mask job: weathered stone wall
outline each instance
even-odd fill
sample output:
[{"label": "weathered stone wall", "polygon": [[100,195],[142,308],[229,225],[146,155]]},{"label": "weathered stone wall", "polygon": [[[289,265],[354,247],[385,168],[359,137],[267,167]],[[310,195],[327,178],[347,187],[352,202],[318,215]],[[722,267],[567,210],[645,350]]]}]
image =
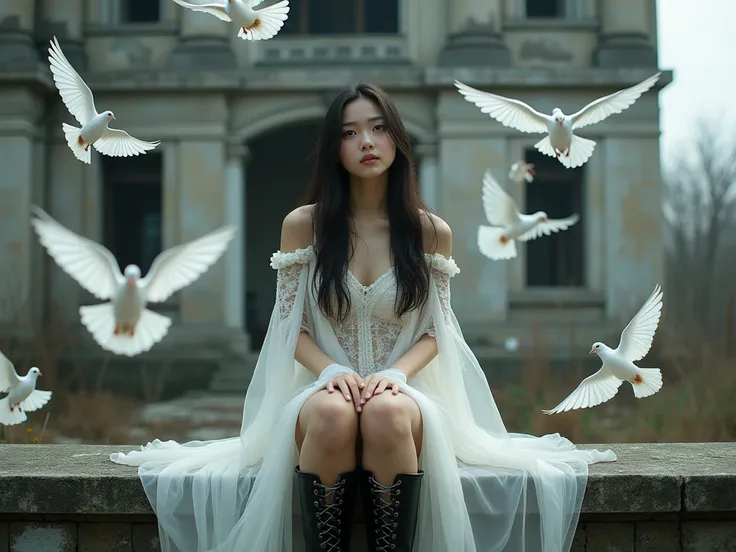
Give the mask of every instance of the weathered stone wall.
[{"label": "weathered stone wall", "polygon": [[[732,552],[736,550],[736,443],[689,443],[673,444],[584,445],[593,448],[612,448],[618,456],[618,462],[592,465],[580,521],[571,552]],[[110,452],[134,448],[129,446],[0,445],[0,552],[151,552],[159,550],[156,520],[144,495],[135,469],[111,463],[108,459]],[[364,552],[363,527],[358,516],[353,552]],[[301,543],[296,542],[295,552],[301,552]]]}]

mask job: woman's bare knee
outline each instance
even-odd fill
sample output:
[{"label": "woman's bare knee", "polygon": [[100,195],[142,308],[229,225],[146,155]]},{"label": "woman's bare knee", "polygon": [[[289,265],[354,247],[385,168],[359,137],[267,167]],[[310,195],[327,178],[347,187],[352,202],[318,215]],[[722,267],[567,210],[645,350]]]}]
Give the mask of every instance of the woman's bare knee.
[{"label": "woman's bare knee", "polygon": [[340,450],[354,446],[358,432],[358,416],[353,403],[346,401],[341,394],[331,394],[324,391],[320,391],[309,399],[303,407],[299,417],[297,436],[297,441],[309,438],[327,450]]},{"label": "woman's bare knee", "polygon": [[404,395],[394,395],[390,393],[383,393],[370,398],[364,406],[360,419],[360,431],[361,437],[366,446],[384,448],[392,448],[412,438],[412,428],[414,419],[418,415],[418,408],[412,399]]}]

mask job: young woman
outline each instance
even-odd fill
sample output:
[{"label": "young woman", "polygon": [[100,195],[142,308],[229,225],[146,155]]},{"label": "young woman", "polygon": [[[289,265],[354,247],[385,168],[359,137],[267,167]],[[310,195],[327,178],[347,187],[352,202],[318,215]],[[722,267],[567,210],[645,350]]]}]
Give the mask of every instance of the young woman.
[{"label": "young woman", "polygon": [[[459,270],[453,259],[450,226],[427,210],[421,201],[408,137],[393,101],[376,86],[360,85],[340,93],[327,111],[319,144],[315,175],[308,203],[287,215],[283,223],[280,249],[271,258],[277,272],[277,296],[269,328],[245,402],[241,436],[230,439],[182,444],[154,440],[139,451],[112,454],[112,461],[138,466],[143,486],[158,516],[163,551],[290,552],[302,538],[308,552],[350,550],[353,506],[360,487],[370,552],[407,552],[567,552],[571,546],[591,462],[616,460],[611,451],[579,450],[557,433],[539,438],[507,433],[481,368],[464,339],[450,305],[450,280]],[[302,519],[292,524],[292,514]]]}]

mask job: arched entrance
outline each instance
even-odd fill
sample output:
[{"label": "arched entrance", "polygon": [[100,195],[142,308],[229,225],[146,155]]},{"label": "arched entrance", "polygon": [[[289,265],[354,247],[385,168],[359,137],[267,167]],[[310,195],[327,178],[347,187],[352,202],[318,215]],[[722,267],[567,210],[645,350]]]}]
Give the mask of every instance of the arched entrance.
[{"label": "arched entrance", "polygon": [[248,143],[250,151],[250,160],[247,166],[247,183],[245,191],[246,219],[246,300],[245,325],[251,339],[251,348],[256,350],[261,347],[273,307],[275,296],[276,273],[270,266],[270,257],[279,247],[282,220],[289,212],[299,205],[305,194],[312,171],[320,123],[315,119],[279,127],[260,135]]}]

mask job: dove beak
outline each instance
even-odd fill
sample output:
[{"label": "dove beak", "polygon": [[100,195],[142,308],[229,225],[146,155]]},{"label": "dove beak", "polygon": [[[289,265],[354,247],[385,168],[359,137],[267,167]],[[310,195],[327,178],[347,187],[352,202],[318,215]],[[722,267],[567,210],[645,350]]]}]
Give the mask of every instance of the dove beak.
[{"label": "dove beak", "polygon": [[589,352],[590,355],[595,354],[595,350],[591,348],[591,350]]},{"label": "dove beak", "polygon": [[127,282],[128,286],[133,287],[135,284],[135,278],[131,277],[127,279]]},{"label": "dove beak", "polygon": [[43,375],[39,370],[38,375],[38,377],[43,376]]}]

